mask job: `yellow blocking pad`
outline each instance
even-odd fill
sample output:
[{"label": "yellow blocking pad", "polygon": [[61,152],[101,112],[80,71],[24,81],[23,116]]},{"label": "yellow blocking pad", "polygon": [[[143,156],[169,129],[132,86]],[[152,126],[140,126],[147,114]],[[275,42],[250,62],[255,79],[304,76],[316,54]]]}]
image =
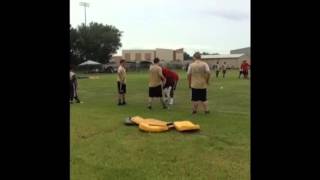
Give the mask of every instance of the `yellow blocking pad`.
[{"label": "yellow blocking pad", "polygon": [[193,122],[187,121],[177,121],[175,122],[174,123],[174,127],[179,131],[185,131],[194,130],[198,130],[200,129],[200,125],[196,124],[191,123]]},{"label": "yellow blocking pad", "polygon": [[139,125],[139,129],[140,129],[147,132],[162,132],[167,131],[169,130],[168,126],[158,125],[153,125],[145,122],[141,122]]},{"label": "yellow blocking pad", "polygon": [[172,124],[174,125],[167,123],[169,122],[158,120],[159,119],[147,118],[143,118],[139,116],[134,116],[130,118],[132,119],[130,120],[137,124],[138,124],[140,129],[149,132],[160,132],[167,131],[171,128],[173,128],[173,127],[179,131],[187,131],[198,130],[200,129],[200,125],[192,123],[192,122],[187,120],[181,121],[177,121]]},{"label": "yellow blocking pad", "polygon": [[142,122],[147,123],[151,125],[166,126],[167,126],[167,122],[156,119],[150,118],[143,118],[139,116],[135,116],[131,118],[132,121],[139,125]]}]

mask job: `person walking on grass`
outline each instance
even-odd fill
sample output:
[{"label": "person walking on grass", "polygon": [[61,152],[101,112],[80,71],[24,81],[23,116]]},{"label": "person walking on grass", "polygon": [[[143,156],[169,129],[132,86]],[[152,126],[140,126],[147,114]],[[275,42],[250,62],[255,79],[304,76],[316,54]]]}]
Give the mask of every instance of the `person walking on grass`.
[{"label": "person walking on grass", "polygon": [[247,62],[248,61],[244,60],[243,63],[242,63],[240,68],[242,69],[244,77],[244,79],[248,79],[248,74],[250,66]]},{"label": "person walking on grass", "polygon": [[120,64],[117,70],[117,81],[118,97],[118,105],[126,105],[125,97],[126,91],[126,73],[125,64],[125,60],[121,59],[123,60],[120,60]]},{"label": "person walking on grass", "polygon": [[215,67],[216,69],[216,78],[218,78],[220,70],[220,67],[219,62],[218,60]]},{"label": "person walking on grass", "polygon": [[198,107],[200,104],[204,107],[205,113],[206,114],[210,113],[209,112],[208,108],[207,93],[207,88],[209,84],[210,78],[211,72],[210,74],[210,69],[207,63],[203,62],[201,59],[201,55],[198,51],[194,55],[194,57],[195,61],[191,64],[190,65],[187,73],[188,77],[189,88],[191,88],[192,95],[191,99],[192,103],[192,114],[196,114],[198,109]]},{"label": "person walking on grass", "polygon": [[80,103],[80,100],[78,96],[78,86],[77,77],[71,66],[70,68],[70,101],[71,105],[73,103],[73,99],[77,100],[76,101],[76,103]]},{"label": "person walking on grass", "polygon": [[173,105],[174,99],[174,92],[176,89],[177,83],[179,79],[179,77],[177,73],[171,70],[167,67],[162,66],[162,72],[165,78],[166,78],[166,82],[163,88],[164,95],[165,101],[168,104]]},{"label": "person walking on grass", "polygon": [[164,101],[162,93],[162,88],[163,86],[166,82],[166,78],[163,76],[162,69],[159,65],[159,59],[157,58],[154,59],[154,64],[150,65],[149,72],[149,85],[148,83],[149,89],[149,94],[148,105],[148,109],[152,109],[152,103],[154,98],[160,98],[160,100],[164,109],[167,109],[167,106]]},{"label": "person walking on grass", "polygon": [[221,66],[222,74],[223,74],[223,78],[225,78],[226,71],[227,69],[227,65],[225,61]]},{"label": "person walking on grass", "polygon": [[[240,80],[242,73],[243,75],[242,63],[241,65],[239,71],[239,78]],[[244,61],[242,61],[243,64]]]}]

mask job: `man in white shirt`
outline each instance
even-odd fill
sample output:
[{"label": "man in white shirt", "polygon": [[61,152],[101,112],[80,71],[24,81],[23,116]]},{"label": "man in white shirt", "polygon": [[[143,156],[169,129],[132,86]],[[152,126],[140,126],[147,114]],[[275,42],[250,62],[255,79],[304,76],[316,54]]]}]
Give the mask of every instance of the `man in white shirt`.
[{"label": "man in white shirt", "polygon": [[225,78],[226,71],[227,69],[227,65],[225,61],[221,66],[222,74],[223,74],[223,78]]},{"label": "man in white shirt", "polygon": [[76,75],[73,71],[73,69],[71,66],[70,71],[70,103],[73,103],[73,99],[77,100],[76,101],[76,103],[80,103],[80,99],[79,101],[77,90],[78,90],[78,84]]},{"label": "man in white shirt", "polygon": [[220,70],[219,60],[216,64],[216,78],[218,78]]}]

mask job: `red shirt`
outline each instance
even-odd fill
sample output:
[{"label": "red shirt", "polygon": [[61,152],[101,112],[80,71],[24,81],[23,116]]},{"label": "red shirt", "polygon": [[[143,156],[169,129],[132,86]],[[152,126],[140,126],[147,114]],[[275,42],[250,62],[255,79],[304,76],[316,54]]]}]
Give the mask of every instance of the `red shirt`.
[{"label": "red shirt", "polygon": [[179,78],[178,74],[173,71],[170,70],[170,69],[163,67],[162,70],[162,72],[165,78],[168,79],[176,81],[180,80],[179,79]]},{"label": "red shirt", "polygon": [[242,63],[241,65],[241,69],[244,71],[248,71],[250,66],[248,63]]}]

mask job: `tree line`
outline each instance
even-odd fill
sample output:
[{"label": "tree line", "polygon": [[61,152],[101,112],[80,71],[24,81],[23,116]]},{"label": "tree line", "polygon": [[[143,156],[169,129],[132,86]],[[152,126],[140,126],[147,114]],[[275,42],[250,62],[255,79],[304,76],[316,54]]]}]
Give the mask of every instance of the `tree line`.
[{"label": "tree line", "polygon": [[122,32],[115,27],[110,25],[105,25],[100,23],[90,22],[89,26],[81,25],[74,29],[70,24],[70,65],[77,65],[87,60],[91,60],[99,62],[103,64],[109,62],[113,54],[122,46],[121,41]]}]

